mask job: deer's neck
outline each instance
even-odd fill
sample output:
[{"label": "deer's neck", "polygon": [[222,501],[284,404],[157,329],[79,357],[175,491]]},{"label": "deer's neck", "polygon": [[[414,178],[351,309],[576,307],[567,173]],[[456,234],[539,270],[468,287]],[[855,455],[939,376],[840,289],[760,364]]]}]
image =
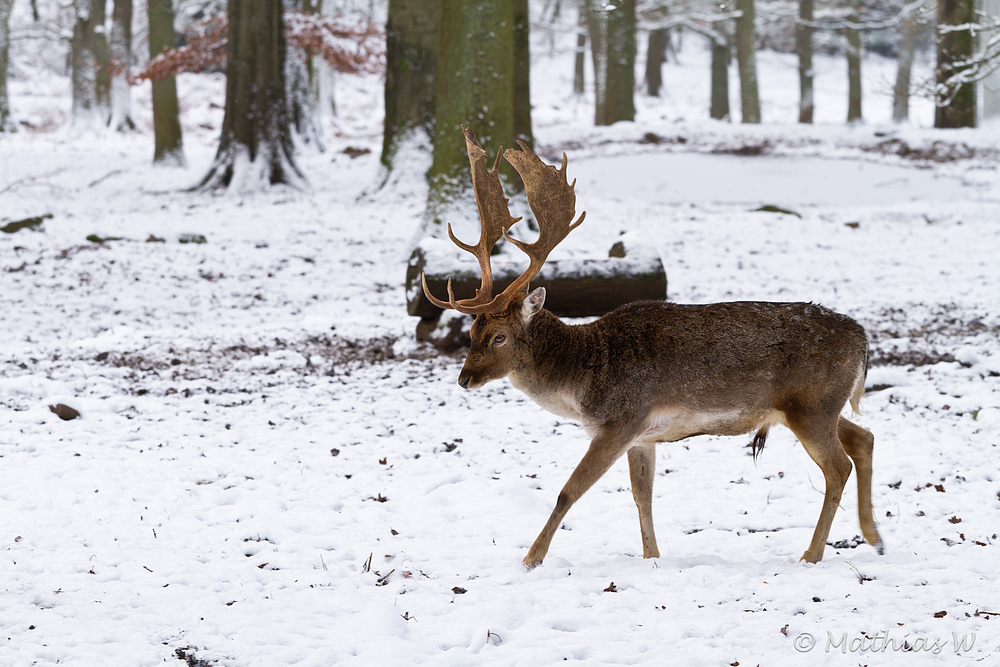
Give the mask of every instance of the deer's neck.
[{"label": "deer's neck", "polygon": [[601,367],[600,357],[602,353],[598,332],[592,327],[585,325],[568,325],[546,310],[541,310],[533,317],[528,329],[526,345],[529,351],[518,366],[510,375],[511,384],[548,411],[567,418],[583,419],[580,403],[590,386],[593,378],[593,369]]}]

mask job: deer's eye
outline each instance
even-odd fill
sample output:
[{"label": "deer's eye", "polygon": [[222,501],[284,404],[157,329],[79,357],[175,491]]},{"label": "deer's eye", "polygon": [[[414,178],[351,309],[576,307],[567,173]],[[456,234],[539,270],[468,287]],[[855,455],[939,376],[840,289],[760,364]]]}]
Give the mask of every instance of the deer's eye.
[{"label": "deer's eye", "polygon": [[506,340],[506,335],[502,333],[495,335],[493,341],[493,345],[498,345],[503,344]]}]

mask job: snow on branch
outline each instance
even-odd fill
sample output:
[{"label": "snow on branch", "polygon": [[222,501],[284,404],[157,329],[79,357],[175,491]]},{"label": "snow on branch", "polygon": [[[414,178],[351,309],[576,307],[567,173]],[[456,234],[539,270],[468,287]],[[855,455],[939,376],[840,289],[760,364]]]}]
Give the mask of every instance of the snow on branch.
[{"label": "snow on branch", "polygon": [[637,13],[641,27],[647,30],[667,29],[682,26],[707,37],[719,44],[727,43],[726,35],[715,26],[739,18],[743,13],[738,10],[712,12],[712,4],[686,2],[664,5],[659,2],[640,2],[637,7]]},{"label": "snow on branch", "polygon": [[[285,35],[288,45],[301,49],[305,57],[320,56],[336,70],[343,73],[380,72],[385,68],[384,30],[370,20],[308,14],[300,12],[286,12],[284,16]],[[228,17],[224,15],[211,18],[198,25],[188,36],[188,44],[172,49],[166,49],[142,69],[132,72],[127,78],[133,86],[145,80],[160,80],[185,72],[197,73],[225,66],[228,37]]]},{"label": "snow on branch", "polygon": [[941,25],[937,27],[939,33],[963,31],[971,32],[975,36],[978,32],[980,46],[977,53],[973,54],[971,58],[956,60],[943,66],[947,75],[942,81],[925,83],[921,88],[921,92],[936,99],[937,106],[942,107],[950,105],[962,87],[982,80],[1000,68],[1000,20],[980,15],[980,22],[957,25]]}]

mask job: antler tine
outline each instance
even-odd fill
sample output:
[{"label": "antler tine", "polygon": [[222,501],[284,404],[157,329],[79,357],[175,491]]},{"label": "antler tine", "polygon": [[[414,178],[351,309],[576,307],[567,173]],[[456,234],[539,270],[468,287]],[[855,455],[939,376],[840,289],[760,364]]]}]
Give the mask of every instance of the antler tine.
[{"label": "antler tine", "polygon": [[452,241],[460,248],[474,255],[479,262],[481,273],[481,285],[472,299],[455,300],[449,281],[449,299],[447,303],[433,297],[427,288],[426,281],[422,279],[424,292],[432,303],[441,308],[451,308],[467,314],[486,312],[485,306],[491,304],[493,283],[490,254],[497,241],[506,234],[506,229],[522,218],[513,218],[510,214],[498,173],[500,158],[503,153],[502,146],[491,170],[486,167],[485,159],[487,155],[471,129],[463,125],[462,129],[465,135],[474,191],[481,224],[480,240],[474,245],[467,244],[458,239],[449,224],[448,233]]},{"label": "antler tine", "polygon": [[510,284],[506,290],[491,302],[492,309],[499,311],[505,310],[516,295],[526,290],[530,281],[538,274],[552,249],[562,241],[568,234],[582,223],[586,215],[585,211],[574,223],[575,209],[575,178],[572,185],[567,183],[566,174],[568,159],[564,152],[560,169],[542,162],[524,142],[518,140],[521,150],[508,149],[504,154],[505,159],[518,171],[524,183],[529,204],[539,227],[539,239],[530,244],[511,238],[504,229],[503,236],[528,256],[530,261],[528,269]]}]

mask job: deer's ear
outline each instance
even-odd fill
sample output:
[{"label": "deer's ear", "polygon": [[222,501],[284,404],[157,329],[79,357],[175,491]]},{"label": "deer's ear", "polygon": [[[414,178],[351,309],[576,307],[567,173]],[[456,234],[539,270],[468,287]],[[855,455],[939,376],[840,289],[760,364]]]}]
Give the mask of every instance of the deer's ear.
[{"label": "deer's ear", "polygon": [[544,287],[538,287],[527,295],[522,302],[522,319],[526,325],[530,320],[538,311],[542,309],[545,300],[546,292]]}]

